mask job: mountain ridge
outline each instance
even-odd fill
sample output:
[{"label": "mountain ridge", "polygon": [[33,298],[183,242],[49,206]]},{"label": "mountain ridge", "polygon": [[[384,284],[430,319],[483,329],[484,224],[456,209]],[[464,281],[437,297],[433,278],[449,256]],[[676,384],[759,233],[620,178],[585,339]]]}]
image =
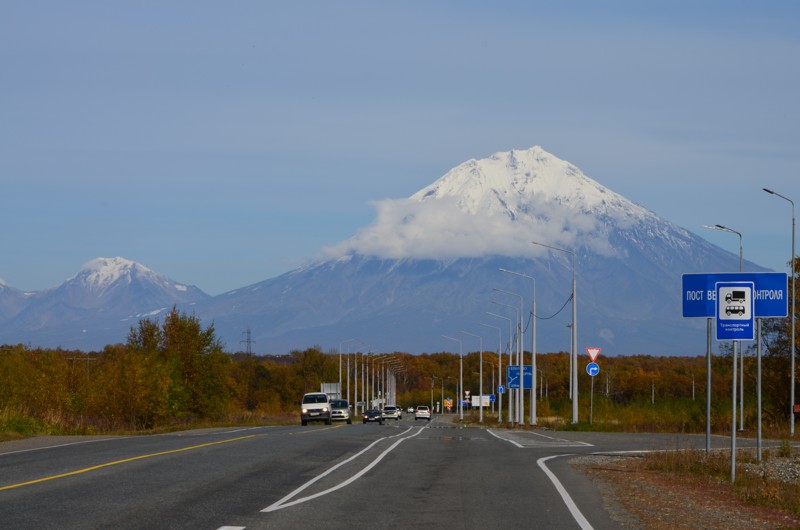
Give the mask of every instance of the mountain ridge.
[{"label": "mountain ridge", "polygon": [[[497,153],[485,159],[466,161],[408,198],[376,201],[377,220],[304,266],[278,276],[211,297],[194,287],[174,282],[124,258],[97,258],[60,287],[15,301],[26,304],[24,310],[0,323],[0,342],[25,336],[54,341],[58,332],[80,346],[116,333],[111,343],[123,341],[127,331],[142,316],[156,316],[173,305],[196,314],[206,324],[213,323],[219,338],[235,349],[247,328],[261,348],[281,353],[318,344],[338,345],[344,338],[355,337],[375,350],[420,352],[452,348],[440,336],[486,320],[488,310],[497,310],[516,320],[517,315],[494,303],[517,304],[494,289],[516,292],[527,300],[519,313],[529,317],[531,282],[497,271],[502,267],[535,277],[538,323],[537,349],[555,351],[568,349],[567,314],[555,314],[570,297],[573,263],[577,280],[579,344],[606,348],[610,353],[690,354],[705,351],[704,332],[697,323],[680,317],[680,273],[738,269],[738,257],[636,204],[584,175],[581,170],[538,147]],[[562,252],[531,243],[535,241],[566,250]],[[5,310],[3,292],[0,288],[0,318]],[[747,261],[749,271],[767,270]],[[52,327],[61,312],[62,325]],[[98,325],[108,332],[92,332]],[[74,333],[78,321],[83,331]]]}]

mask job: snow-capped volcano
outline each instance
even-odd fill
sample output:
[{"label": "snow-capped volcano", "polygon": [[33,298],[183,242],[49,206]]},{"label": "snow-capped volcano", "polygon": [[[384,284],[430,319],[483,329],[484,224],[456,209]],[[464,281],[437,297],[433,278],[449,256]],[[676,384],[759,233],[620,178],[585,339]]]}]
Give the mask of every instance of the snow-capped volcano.
[{"label": "snow-capped volcano", "polygon": [[596,252],[608,255],[613,253],[607,225],[628,229],[643,223],[660,223],[655,214],[605,187],[583,174],[580,169],[537,146],[530,149],[496,153],[489,158],[464,162],[407,199],[374,202],[377,212],[377,220],[347,241],[326,250],[325,257],[332,258],[355,254],[384,258],[445,259],[499,255],[513,257],[537,257],[546,253],[542,248],[531,244],[532,239],[551,246],[571,248],[585,246]]},{"label": "snow-capped volcano", "polygon": [[166,290],[174,290],[181,293],[187,291],[187,286],[171,281],[166,277],[153,271],[142,264],[120,257],[106,258],[101,257],[84,264],[81,270],[66,282],[77,282],[94,291],[103,291],[120,282],[126,285],[130,285],[136,282],[147,281]]},{"label": "snow-capped volcano", "polygon": [[[703,330],[680,317],[680,275],[686,272],[732,270],[739,265],[736,256],[677,226],[587,177],[575,166],[537,147],[525,150],[496,153],[488,158],[464,162],[407,199],[376,201],[377,219],[351,238],[324,251],[321,261],[276,278],[225,294],[197,307],[198,312],[213,320],[220,335],[230,343],[240,338],[244,324],[250,327],[259,345],[274,344],[281,349],[316,344],[336,344],[343,337],[355,337],[383,351],[432,351],[453,345],[442,344],[441,335],[485,322],[494,302],[522,304],[521,300],[498,293],[495,289],[519,294],[529,308],[532,284],[527,279],[499,272],[499,267],[519,272],[535,280],[539,347],[543,352],[568,348],[567,314],[562,311],[570,297],[572,264],[577,272],[579,344],[606,348],[609,353],[685,354],[704,350]],[[533,241],[573,252],[575,259],[537,244]],[[762,270],[751,263],[748,270]]]},{"label": "snow-capped volcano", "polygon": [[529,149],[496,153],[488,158],[480,160],[472,159],[457,166],[435,182],[412,195],[410,199],[422,202],[449,197],[454,199],[461,209],[475,215],[504,215],[511,219],[537,224],[548,222],[541,214],[537,214],[537,206],[544,206],[548,209],[553,209],[548,205],[555,204],[576,213],[613,216],[620,219],[632,217],[645,218],[653,216],[650,212],[584,175],[579,168],[551,154],[540,147],[536,146]]},{"label": "snow-capped volcano", "polygon": [[[154,315],[175,305],[189,304],[210,298],[198,288],[178,283],[134,261],[119,257],[109,258],[98,258],[85,264],[79,272],[57,287],[28,295],[23,304],[18,303],[12,307],[15,311],[6,310],[7,318],[0,320],[0,343],[30,342],[39,345],[91,349],[99,349],[106,345],[125,341],[130,327],[135,327],[139,318]],[[0,309],[4,305],[0,297]]]}]

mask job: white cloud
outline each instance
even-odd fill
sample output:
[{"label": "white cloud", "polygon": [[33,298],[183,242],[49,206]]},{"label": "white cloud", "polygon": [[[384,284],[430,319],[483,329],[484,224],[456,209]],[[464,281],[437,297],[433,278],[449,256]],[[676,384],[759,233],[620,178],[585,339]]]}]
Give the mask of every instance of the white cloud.
[{"label": "white cloud", "polygon": [[383,200],[372,203],[377,212],[376,220],[349,239],[323,250],[323,258],[334,259],[350,254],[359,254],[388,259],[412,258],[421,259],[445,259],[499,255],[511,257],[532,257],[544,255],[549,250],[532,244],[533,240],[550,245],[568,249],[583,243],[602,253],[609,253],[610,247],[601,225],[595,217],[558,204],[539,203],[513,219],[508,212],[494,209],[474,214],[464,211],[453,198],[444,197],[434,200],[422,201],[411,199]]}]

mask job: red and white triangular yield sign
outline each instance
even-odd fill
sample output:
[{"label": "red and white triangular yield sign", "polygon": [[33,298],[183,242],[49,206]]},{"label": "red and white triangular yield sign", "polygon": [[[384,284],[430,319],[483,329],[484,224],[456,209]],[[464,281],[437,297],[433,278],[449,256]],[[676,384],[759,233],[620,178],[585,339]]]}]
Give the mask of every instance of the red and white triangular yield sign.
[{"label": "red and white triangular yield sign", "polygon": [[586,347],[587,354],[589,355],[591,361],[594,362],[599,355],[601,351],[601,348]]}]

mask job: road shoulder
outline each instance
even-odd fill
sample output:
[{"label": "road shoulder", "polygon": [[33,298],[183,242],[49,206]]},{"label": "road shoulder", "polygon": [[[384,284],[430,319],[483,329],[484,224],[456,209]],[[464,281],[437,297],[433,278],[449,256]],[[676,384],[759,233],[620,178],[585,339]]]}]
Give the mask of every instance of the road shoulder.
[{"label": "road shoulder", "polygon": [[710,483],[702,484],[685,482],[665,473],[641,470],[635,457],[617,457],[598,455],[587,455],[572,459],[570,463],[593,481],[603,499],[604,508],[623,529],[633,529],[644,528],[661,530],[705,528],[710,529],[748,530],[754,528],[769,529],[800,528],[800,517],[786,511],[748,505],[735,498],[726,485]]}]

